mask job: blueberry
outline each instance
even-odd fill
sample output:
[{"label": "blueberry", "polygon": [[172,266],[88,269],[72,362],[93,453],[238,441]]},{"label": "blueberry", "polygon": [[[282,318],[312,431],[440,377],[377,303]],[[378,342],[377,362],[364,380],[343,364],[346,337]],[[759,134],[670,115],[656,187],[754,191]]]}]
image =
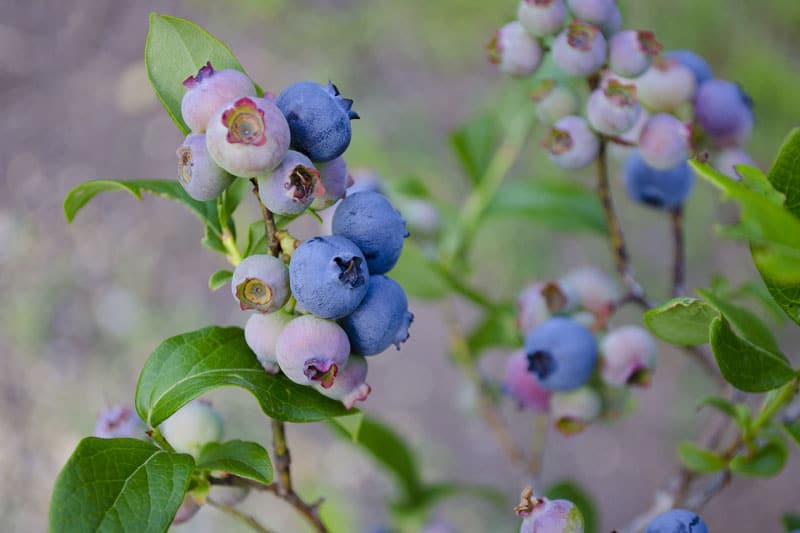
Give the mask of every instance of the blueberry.
[{"label": "blueberry", "polygon": [[280,259],[264,254],[256,254],[246,258],[235,268],[231,282],[231,292],[242,310],[255,310],[262,313],[270,313],[278,310],[287,302],[289,295],[289,279],[288,270],[285,265]]},{"label": "blueberry", "polygon": [[325,388],[332,388],[339,371],[346,365],[350,351],[350,345],[347,335],[336,323],[309,315],[303,315],[289,322],[278,337],[276,345],[277,361],[284,374],[292,381],[306,385],[319,384]]},{"label": "blueberry", "polygon": [[618,283],[604,271],[587,265],[569,272],[559,281],[568,293],[574,294],[580,306],[594,314],[602,317],[608,315],[614,308],[617,302],[623,295]]},{"label": "blueberry", "polygon": [[103,410],[97,417],[95,427],[94,436],[102,438],[144,438],[145,432],[144,424],[139,418],[133,409],[125,405],[118,404]]},{"label": "blueberry", "polygon": [[576,19],[594,25],[599,26],[608,23],[613,16],[616,5],[615,0],[568,0],[568,5]]},{"label": "blueberry", "polygon": [[302,81],[289,86],[279,94],[276,103],[285,116],[291,131],[291,145],[292,149],[302,152],[315,162],[323,162],[332,160],[344,153],[351,140],[351,119],[360,118],[352,108],[353,100],[342,98],[336,86],[329,82],[326,87],[311,81]]},{"label": "blueberry", "polygon": [[694,175],[689,164],[685,161],[670,169],[663,170],[655,169],[647,164],[638,151],[633,151],[629,156],[624,166],[623,179],[628,195],[634,200],[655,208],[664,209],[674,209],[682,206],[691,191],[694,181]]},{"label": "blueberry", "polygon": [[277,362],[276,345],[278,337],[285,327],[292,319],[291,315],[280,311],[278,312],[264,315],[259,313],[252,314],[246,323],[244,331],[247,344],[255,354],[259,361],[267,372],[273,374],[277,373],[279,369]]},{"label": "blueberry", "polygon": [[408,235],[405,222],[400,214],[383,195],[372,192],[360,192],[346,197],[338,206],[332,220],[332,234],[347,238],[356,244],[362,251],[371,274],[383,274],[392,269],[399,259],[405,239]]},{"label": "blueberry", "polygon": [[713,79],[704,83],[699,89],[695,97],[695,118],[712,140],[719,145],[731,145],[742,144],[748,140],[753,126],[753,117],[750,98],[744,93],[739,85],[729,81],[717,79]]},{"label": "blueberry", "polygon": [[356,401],[362,401],[366,400],[371,391],[371,387],[365,382],[367,374],[367,360],[362,356],[351,354],[345,366],[340,369],[332,386],[327,389],[320,385],[315,386],[319,392],[325,396],[341,401],[347,409],[352,409]]},{"label": "blueberry", "polygon": [[524,518],[520,528],[520,533],[584,533],[584,521],[580,510],[569,500],[559,499],[551,500],[547,498],[534,498],[532,491],[529,487],[523,494],[520,503],[515,509],[518,515]]},{"label": "blueberry", "polygon": [[690,131],[687,125],[674,116],[666,113],[662,113],[653,116],[645,123],[639,138],[639,151],[643,160],[650,166],[656,169],[663,170],[670,169],[675,167],[689,158],[690,140]]},{"label": "blueberry", "polygon": [[258,178],[259,196],[267,208],[274,213],[285,215],[295,215],[300,214],[306,210],[323,190],[320,179],[320,172],[304,154],[290,149],[281,163],[270,173]]},{"label": "blueberry", "polygon": [[673,50],[664,54],[664,57],[676,60],[692,71],[698,87],[704,82],[713,78],[713,73],[711,67],[705,59],[699,55],[689,50]]},{"label": "blueberry", "polygon": [[566,392],[557,392],[552,395],[550,402],[550,416],[557,430],[565,435],[572,435],[583,431],[587,425],[599,417],[602,410],[602,403],[599,395],[592,387],[584,386],[575,390]]},{"label": "blueberry", "polygon": [[690,102],[695,93],[697,86],[693,72],[675,59],[667,59],[660,57],[654,60],[649,68],[640,76],[636,79],[637,95],[640,102],[651,111],[660,112],[671,112]]},{"label": "blueberry", "polygon": [[601,133],[615,136],[623,134],[635,126],[641,112],[641,108],[636,98],[635,86],[622,84],[612,78],[604,88],[599,88],[592,92],[587,103],[587,115],[589,122],[595,130]]},{"label": "blueberry", "polygon": [[181,408],[161,424],[160,429],[163,436],[177,452],[190,454],[196,457],[203,446],[211,442],[219,441],[223,434],[223,422],[219,413],[206,400],[193,400]]},{"label": "blueberry", "polygon": [[579,102],[576,94],[571,88],[563,84],[556,83],[556,80],[548,79],[540,82],[530,95],[532,100],[536,101],[536,109],[537,115],[542,123],[549,126],[565,116],[576,114],[579,110]]},{"label": "blueberry", "polygon": [[586,383],[593,373],[597,360],[597,346],[594,336],[590,330],[574,320],[564,317],[553,317],[544,322],[531,331],[526,337],[524,345],[527,354],[529,371],[536,375],[544,388],[553,391],[567,391],[575,389]]},{"label": "blueberry", "polygon": [[204,201],[215,199],[233,182],[234,178],[217,165],[211,158],[207,149],[205,135],[192,133],[187,136],[183,144],[178,148],[177,153],[179,168],[179,181],[188,194],[195,200]]},{"label": "blueberry", "polygon": [[610,69],[618,75],[630,78],[634,78],[644,73],[651,64],[651,59],[661,51],[661,45],[656,41],[653,33],[648,31],[641,31],[627,30],[614,34],[608,41]]},{"label": "blueberry", "polygon": [[319,171],[321,184],[323,189],[322,193],[315,198],[312,204],[313,209],[318,210],[322,210],[334,204],[344,196],[351,180],[347,165],[343,157],[340,156],[328,162],[317,163],[317,167]]},{"label": "blueberry", "polygon": [[571,115],[559,119],[552,127],[543,143],[544,148],[548,151],[548,156],[551,161],[558,166],[565,169],[577,169],[587,166],[595,160],[599,151],[599,141],[596,135],[590,128],[586,120],[578,116]]},{"label": "blueberry", "polygon": [[696,513],[683,509],[673,509],[655,517],[647,526],[646,533],[708,533],[708,528],[703,520]]},{"label": "blueberry", "polygon": [[619,7],[615,4],[611,14],[605,22],[599,25],[599,28],[605,37],[608,39],[616,33],[620,31],[622,24],[622,15]]},{"label": "blueberry", "polygon": [[248,96],[256,96],[255,88],[251,80],[244,74],[236,70],[228,69],[217,71],[213,69],[211,62],[207,62],[199,71],[196,76],[190,76],[182,83],[187,90],[182,99],[181,106],[181,113],[184,121],[194,133],[200,133],[205,132],[211,118],[218,109],[224,104],[235,99]]},{"label": "blueberry", "polygon": [[567,15],[567,11],[563,0],[521,0],[518,7],[517,17],[520,22],[531,35],[538,37],[544,37],[558,33],[565,23]]},{"label": "blueberry", "polygon": [[499,29],[488,44],[489,62],[497,65],[499,71],[516,77],[529,76],[535,72],[541,64],[543,52],[540,43],[531,36],[519,21],[512,21]]},{"label": "blueberry", "polygon": [[562,283],[555,281],[547,281],[530,284],[521,291],[517,299],[517,325],[522,333],[526,334],[554,314],[568,312],[574,309],[577,302],[577,294]]},{"label": "blueberry", "polygon": [[558,68],[566,73],[575,76],[584,77],[599,71],[605,61],[607,45],[603,34],[594,26],[575,21],[557,36],[552,45],[553,60]]},{"label": "blueberry", "polygon": [[362,301],[367,292],[370,277],[366,260],[360,249],[351,241],[346,238],[334,235],[314,238],[303,242],[293,253],[289,267],[291,289],[298,303],[305,309],[322,318],[334,319],[343,317],[353,312]]},{"label": "blueberry", "polygon": [[643,328],[635,325],[628,325],[611,330],[603,339],[600,346],[601,357],[600,364],[600,375],[607,384],[614,386],[632,385],[637,386],[644,386],[650,383],[651,373],[655,366],[657,351],[656,343],[651,334]]},{"label": "blueberry", "polygon": [[742,148],[736,147],[731,147],[723,150],[718,154],[714,165],[717,170],[722,173],[737,181],[741,179],[736,169],[738,165],[758,166],[747,151]]},{"label": "blueberry", "polygon": [[265,99],[253,97],[243,97],[221,105],[211,119],[205,136],[209,153],[218,165],[232,174],[241,177],[252,177],[265,174],[274,169],[286,156],[289,146],[289,127],[280,110],[272,103]]},{"label": "blueberry", "polygon": [[188,521],[199,511],[200,505],[189,492],[185,496],[181,505],[178,509],[174,518],[173,517],[172,525],[179,525]]},{"label": "blueberry", "polygon": [[414,315],[408,311],[408,302],[405,292],[397,282],[382,275],[371,275],[367,293],[360,305],[349,315],[338,321],[348,335],[353,353],[361,355],[373,355],[381,353],[393,344],[398,350],[402,342],[406,341],[409,336],[408,330]]},{"label": "blueberry", "polygon": [[527,356],[524,350],[519,350],[510,357],[507,363],[503,387],[503,391],[507,394],[521,407],[545,414],[549,408],[551,392],[542,387],[535,375],[529,372]]}]

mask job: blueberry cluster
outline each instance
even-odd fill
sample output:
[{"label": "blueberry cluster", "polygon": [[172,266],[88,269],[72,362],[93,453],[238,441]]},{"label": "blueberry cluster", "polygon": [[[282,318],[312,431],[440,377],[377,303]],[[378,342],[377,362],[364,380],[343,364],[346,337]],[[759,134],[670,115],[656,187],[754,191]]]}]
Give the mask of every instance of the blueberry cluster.
[{"label": "blueberry cluster", "polygon": [[560,279],[534,283],[525,288],[519,295],[517,325],[524,338],[524,349],[513,354],[507,363],[504,390],[521,407],[549,414],[558,430],[566,434],[578,433],[591,422],[600,418],[611,418],[619,414],[620,404],[627,396],[629,387],[647,385],[655,365],[656,347],[654,339],[644,328],[631,325],[609,328],[607,322],[623,294],[613,279],[602,271],[588,266],[570,272]]},{"label": "blueberry cluster", "polygon": [[[694,176],[686,160],[695,152],[711,150],[719,154],[716,163],[718,169],[736,179],[734,165],[754,163],[742,147],[749,139],[753,124],[751,101],[736,83],[714,78],[710,68],[703,58],[688,50],[664,52],[651,31],[621,30],[621,14],[614,0],[521,0],[516,19],[499,29],[489,44],[489,59],[503,72],[516,77],[532,76],[541,65],[545,51],[550,50],[555,65],[564,76],[559,80],[543,79],[530,95],[537,105],[537,115],[549,129],[543,143],[552,162],[561,168],[578,170],[598,159],[602,140],[634,148],[627,156],[622,176],[627,191],[632,199],[655,208],[671,210],[682,206],[692,189]],[[583,117],[580,113],[581,106],[573,78],[586,78],[589,88]]]},{"label": "blueberry cluster", "polygon": [[315,237],[298,244],[290,235],[282,258],[264,254],[250,255],[237,264],[231,280],[231,293],[242,311],[253,311],[245,327],[245,339],[267,372],[282,372],[293,382],[313,386],[325,395],[342,401],[349,408],[368,395],[366,356],[378,354],[405,341],[413,315],[408,312],[407,296],[399,284],[384,275],[396,265],[408,234],[404,219],[384,195],[373,191],[347,190],[352,180],[342,155],[351,141],[351,120],[358,118],[349,99],[342,98],[336,86],[304,81],[289,86],[276,96],[257,97],[254,83],[238,70],[214,70],[210,62],[183,83],[187,90],[180,106],[184,120],[193,131],[178,150],[179,178],[187,193],[197,200],[213,200],[237,178],[255,178],[261,203],[272,213],[290,216],[337,205],[332,221],[332,235]]}]

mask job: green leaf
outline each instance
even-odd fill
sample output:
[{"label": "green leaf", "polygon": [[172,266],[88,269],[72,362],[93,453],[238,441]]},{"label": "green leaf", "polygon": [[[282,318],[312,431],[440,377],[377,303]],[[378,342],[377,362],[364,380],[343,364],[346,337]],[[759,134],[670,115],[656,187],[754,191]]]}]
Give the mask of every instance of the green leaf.
[{"label": "green leaf", "polygon": [[407,239],[404,245],[401,257],[391,273],[391,277],[403,286],[409,295],[422,299],[439,299],[448,294],[450,286],[445,276],[414,242]]},{"label": "green leaf", "polygon": [[[364,417],[361,427],[357,444],[362,448],[379,464],[393,476],[402,495],[399,500],[416,504],[422,501],[422,492],[423,488],[418,467],[414,453],[400,435],[388,426],[369,417]],[[351,435],[338,424],[329,424],[335,433],[351,441]]]},{"label": "green leaf", "polygon": [[468,336],[467,341],[471,353],[477,356],[486,349],[492,347],[517,347],[521,345],[521,338],[515,324],[515,318],[514,313],[507,309],[499,308],[487,313],[485,317],[481,320]]},{"label": "green leaf", "polygon": [[[772,296],[762,280],[752,280],[743,283],[737,287],[727,289],[721,293],[724,296],[733,299],[750,298],[761,304],[764,309],[769,312],[775,320],[781,323],[786,320],[786,315],[781,307]],[[720,292],[715,290],[714,292]]]},{"label": "green leaf", "polygon": [[258,221],[251,223],[248,228],[247,238],[245,243],[243,257],[249,257],[250,255],[266,253],[267,249],[266,245],[264,221],[259,220]]},{"label": "green leaf", "polygon": [[736,327],[743,337],[761,348],[765,349],[783,357],[779,347],[775,338],[771,331],[756,314],[745,308],[736,305],[707,290],[701,289],[697,289],[697,293],[703,297],[706,301],[720,312]]},{"label": "green leaf", "polygon": [[792,130],[779,151],[778,156],[768,174],[768,178],[774,189],[782,193],[785,197],[785,207],[796,216],[800,217],[800,127]]},{"label": "green leaf", "polygon": [[782,424],[783,428],[800,448],[800,420],[796,420],[796,421],[789,423]]},{"label": "green leaf", "polygon": [[687,297],[680,297],[671,300],[655,308],[648,311],[644,314],[644,322],[653,334],[662,340],[676,345],[685,346],[698,345],[707,343],[709,338],[709,326],[711,322],[718,314],[713,308],[700,300]]},{"label": "green leaf", "polygon": [[360,411],[353,414],[332,418],[328,421],[338,426],[337,429],[344,431],[345,433],[349,435],[352,441],[358,443],[361,429],[365,415]]},{"label": "green leaf", "polygon": [[166,452],[145,441],[133,439],[102,439],[88,436],[80,442],[57,478],[50,505],[49,524],[51,533],[85,531],[166,531],[183,500],[195,463],[190,455]]},{"label": "green leaf", "polygon": [[120,190],[129,192],[138,199],[142,199],[142,193],[145,192],[180,202],[211,228],[218,235],[221,231],[215,201],[202,202],[195,200],[188,195],[177,180],[157,180],[146,179],[142,180],[96,180],[85,182],[77,186],[68,193],[64,202],[64,210],[67,221],[72,222],[77,214],[89,201],[102,192]]},{"label": "green leaf", "polygon": [[213,326],[169,338],[159,345],[145,364],[138,381],[136,395],[136,407],[139,415],[150,427],[155,427],[191,400],[213,389],[230,386],[242,387],[253,395],[266,415],[274,419],[292,422],[311,422],[348,414],[340,402],[322,396],[312,388],[294,383],[284,376],[266,373],[246,343],[241,328]]},{"label": "green leaf", "polygon": [[424,180],[417,176],[409,176],[402,179],[392,182],[392,191],[397,194],[408,197],[428,200],[432,199],[432,195],[427,185]]},{"label": "green leaf", "polygon": [[233,273],[229,270],[218,270],[211,275],[208,282],[209,289],[212,291],[216,291],[227,283],[232,277]]},{"label": "green leaf", "polygon": [[258,443],[239,440],[234,440],[223,443],[214,442],[206,444],[200,451],[197,461],[197,468],[206,470],[223,471],[266,484],[270,483],[273,478],[273,468],[267,451]]},{"label": "green leaf", "polygon": [[782,518],[783,525],[787,532],[790,532],[796,529],[800,529],[800,514],[785,514]]},{"label": "green leaf", "polygon": [[584,520],[584,533],[595,533],[598,531],[600,519],[598,511],[592,497],[574,481],[564,480],[548,487],[545,493],[546,497],[553,499],[565,499],[573,502],[581,512]]},{"label": "green leaf", "polygon": [[737,336],[726,319],[720,315],[711,322],[710,335],[711,346],[717,363],[724,378],[738,389],[747,392],[766,392],[784,385],[794,376],[794,372],[785,359],[780,356],[756,346],[750,342]]},{"label": "green leaf", "polygon": [[761,170],[756,167],[745,165],[736,165],[736,172],[742,177],[742,183],[752,191],[760,194],[773,203],[779,205],[783,205],[786,197],[781,193],[774,189],[768,178]]},{"label": "green leaf", "polygon": [[604,212],[595,192],[578,183],[567,181],[545,181],[537,179],[506,185],[500,188],[487,210],[487,216],[496,217],[506,216],[523,217],[549,226],[554,229],[566,231],[586,231],[605,235],[607,231]]},{"label": "green leaf", "polygon": [[734,474],[746,477],[771,477],[781,472],[786,462],[788,455],[788,449],[784,442],[776,439],[772,439],[753,453],[739,455],[733,458],[730,462],[729,467]]},{"label": "green leaf", "polygon": [[695,472],[707,474],[717,472],[725,468],[725,463],[723,459],[713,452],[688,441],[683,441],[678,445],[677,452],[680,460],[688,469]]},{"label": "green leaf", "polygon": [[198,25],[185,19],[155,13],[151,13],[148,33],[145,46],[145,63],[149,80],[159,100],[169,115],[184,135],[188,134],[190,130],[181,117],[181,103],[185,90],[182,84],[187,77],[196,75],[200,68],[210,61],[216,70],[229,69],[244,71],[241,65],[227,46]]},{"label": "green leaf", "polygon": [[500,140],[502,129],[495,115],[487,114],[476,118],[453,132],[450,137],[451,146],[464,172],[474,185],[480,183],[486,171]]}]

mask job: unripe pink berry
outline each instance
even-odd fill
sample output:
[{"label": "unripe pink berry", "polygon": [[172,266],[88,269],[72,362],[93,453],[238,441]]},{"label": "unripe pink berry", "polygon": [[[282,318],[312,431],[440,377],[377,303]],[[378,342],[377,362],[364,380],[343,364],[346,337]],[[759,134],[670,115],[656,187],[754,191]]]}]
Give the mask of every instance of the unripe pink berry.
[{"label": "unripe pink berry", "polygon": [[557,36],[552,45],[553,60],[558,68],[570,75],[582,77],[588,76],[600,70],[605,61],[607,45],[604,36],[597,27],[575,21]]},{"label": "unripe pink berry", "polygon": [[636,91],[635,86],[622,84],[613,79],[608,82],[606,88],[599,88],[592,92],[587,103],[587,114],[589,122],[595,130],[601,133],[614,136],[622,134],[633,128],[641,112],[641,108],[636,98]]},{"label": "unripe pink berry", "polygon": [[322,210],[334,204],[344,196],[351,180],[347,165],[343,157],[341,156],[327,162],[315,163],[320,175],[320,181],[323,191],[314,198],[311,207],[316,210]]},{"label": "unripe pink berry", "polygon": [[266,314],[256,313],[251,315],[246,324],[244,330],[246,342],[267,372],[273,374],[279,371],[277,360],[276,346],[278,337],[288,323],[292,320],[292,315],[279,311],[275,313]]},{"label": "unripe pink berry", "polygon": [[653,116],[645,123],[639,141],[639,148],[642,159],[650,166],[659,170],[667,170],[675,167],[689,158],[690,142],[690,131],[687,125],[674,116],[666,113],[662,113]]},{"label": "unripe pink berry", "polygon": [[562,118],[553,125],[543,143],[543,147],[547,150],[549,159],[558,166],[565,169],[578,169],[586,166],[595,160],[599,151],[599,141],[596,135],[590,128],[586,120],[578,116],[571,115]]},{"label": "unripe pink berry", "polygon": [[612,13],[606,22],[599,25],[599,27],[605,37],[608,39],[616,33],[620,31],[622,24],[622,15],[619,8],[615,3]]},{"label": "unripe pink berry", "polygon": [[242,310],[255,310],[261,313],[271,313],[281,308],[287,301],[290,293],[288,267],[279,259],[263,253],[246,257],[235,269],[231,281],[231,293]]},{"label": "unripe pink berry", "polygon": [[738,165],[758,166],[747,151],[742,148],[736,147],[731,147],[723,150],[719,153],[714,166],[720,172],[737,181],[742,180],[735,167]]},{"label": "unripe pink berry", "polygon": [[652,64],[636,81],[638,97],[641,103],[651,111],[660,112],[672,112],[691,101],[696,91],[696,78],[690,69],[674,59],[668,59],[661,57],[655,59]]},{"label": "unripe pink berry", "polygon": [[503,389],[520,407],[543,413],[548,412],[551,392],[543,388],[534,374],[528,371],[528,358],[524,350],[517,350],[509,359],[507,363]]},{"label": "unripe pink berry", "polygon": [[640,386],[645,386],[649,384],[652,370],[655,366],[657,350],[655,341],[650,333],[642,327],[631,325],[617,328],[609,332],[601,342],[601,354],[600,373],[605,382],[613,386],[633,385]]},{"label": "unripe pink berry", "polygon": [[280,164],[268,174],[258,178],[259,196],[267,208],[274,213],[285,215],[295,215],[303,213],[312,203],[316,197],[325,192],[320,180],[320,172],[304,154],[290,150]]},{"label": "unripe pink berry", "polygon": [[517,325],[522,333],[526,334],[556,313],[564,313],[576,308],[578,296],[558,281],[547,281],[530,284],[521,291],[517,299]]},{"label": "unripe pink berry", "polygon": [[599,417],[602,410],[602,404],[599,394],[589,386],[585,386],[569,392],[555,392],[551,398],[550,405],[550,415],[557,430],[566,435],[571,435],[583,431],[587,425]]},{"label": "unripe pink berry", "polygon": [[325,388],[331,388],[340,370],[346,365],[350,351],[350,342],[344,330],[336,323],[309,315],[303,315],[291,321],[283,330],[277,340],[276,349],[278,364],[285,375],[291,380],[299,384],[310,385],[318,383]]},{"label": "unripe pink berry", "polygon": [[290,140],[289,126],[282,112],[273,103],[261,98],[253,97],[243,97],[228,102],[219,107],[209,122],[206,134],[206,140],[209,153],[218,165],[233,175],[241,177],[252,177],[265,174],[277,167],[287,154]]},{"label": "unripe pink berry", "polygon": [[610,69],[620,76],[634,78],[644,73],[651,64],[651,59],[661,51],[662,47],[655,39],[653,33],[648,31],[641,31],[627,30],[614,34],[609,41],[609,63]]},{"label": "unripe pink berry", "polygon": [[567,11],[563,0],[521,0],[518,7],[517,16],[520,22],[531,35],[538,37],[543,37],[556,34],[563,26],[566,20],[567,15]]},{"label": "unripe pink berry", "polygon": [[137,438],[142,439],[145,435],[145,428],[143,423],[133,409],[125,405],[118,404],[103,410],[97,417],[94,434],[96,437],[105,438]]},{"label": "unripe pink berry", "polygon": [[551,125],[563,117],[576,114],[579,109],[579,102],[577,96],[573,90],[567,86],[557,83],[556,80],[548,79],[540,82],[530,95],[531,99],[536,102],[536,113],[541,122],[546,125]]},{"label": "unripe pink berry", "polygon": [[366,400],[371,391],[371,387],[365,382],[368,368],[366,357],[352,354],[348,358],[346,365],[339,372],[333,385],[327,389],[320,385],[315,385],[315,387],[322,395],[341,401],[347,409],[351,409],[354,405],[356,401],[362,401]]},{"label": "unripe pink berry", "polygon": [[200,505],[189,492],[187,493],[172,522],[172,525],[179,525],[188,521],[199,511]]},{"label": "unripe pink berry", "polygon": [[576,19],[597,26],[607,23],[613,17],[616,6],[615,0],[568,0],[568,5]]},{"label": "unripe pink berry", "polygon": [[206,201],[215,199],[233,182],[234,178],[215,163],[209,154],[207,149],[205,135],[192,133],[187,136],[183,144],[178,148],[177,153],[179,168],[179,181],[188,194],[195,200]]},{"label": "unripe pink berry", "polygon": [[204,133],[212,116],[222,105],[232,100],[243,97],[256,95],[255,87],[250,79],[244,74],[236,70],[228,69],[217,71],[213,69],[210,61],[198,71],[198,75],[189,77],[182,83],[187,90],[182,99],[181,106],[181,113],[184,121],[194,133]]},{"label": "unripe pink berry", "polygon": [[584,520],[578,508],[570,501],[561,499],[551,500],[547,498],[538,498],[533,496],[533,491],[530,487],[523,491],[519,505],[514,510],[523,520],[520,529],[520,533],[584,533]]},{"label": "unripe pink berry", "polygon": [[541,64],[542,56],[542,49],[540,43],[530,35],[519,21],[514,21],[505,25],[497,31],[488,46],[489,58],[490,62],[497,65],[499,71],[517,77],[524,77],[533,74]]},{"label": "unripe pink berry", "polygon": [[601,317],[606,316],[614,307],[616,303],[622,296],[622,292],[615,280],[602,270],[589,266],[585,266],[574,270],[566,274],[560,281],[571,290],[577,293],[580,305],[584,308]]}]

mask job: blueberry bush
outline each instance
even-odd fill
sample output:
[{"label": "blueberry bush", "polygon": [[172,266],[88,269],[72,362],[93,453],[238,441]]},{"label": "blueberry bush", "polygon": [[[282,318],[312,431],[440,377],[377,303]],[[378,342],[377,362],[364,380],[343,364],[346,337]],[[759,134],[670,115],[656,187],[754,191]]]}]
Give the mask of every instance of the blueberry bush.
[{"label": "blueberry bush", "polygon": [[[791,131],[766,174],[750,159],[746,147],[756,126],[750,98],[737,83],[716,78],[705,59],[687,50],[664,50],[652,31],[626,29],[615,0],[520,0],[516,19],[499,29],[488,44],[489,61],[517,80],[531,102],[506,116],[482,115],[452,133],[450,141],[470,188],[461,205],[446,205],[420,177],[395,181],[391,190],[375,176],[349,171],[343,155],[355,134],[356,105],[331,82],[299,81],[276,93],[255,83],[226,45],[191,21],[152,13],[145,51],[147,74],[157,97],[185,140],[177,150],[177,180],[89,180],[68,193],[63,206],[68,221],[101,192],[123,190],[138,198],[148,192],[180,203],[198,218],[205,232],[201,244],[225,258],[231,267],[210,274],[208,289],[229,289],[245,328],[212,326],[172,336],[155,348],[141,371],[132,403],[106,409],[97,420],[95,435],[81,440],[56,481],[49,516],[51,531],[162,531],[191,519],[203,505],[214,507],[256,531],[274,531],[236,506],[252,493],[268,493],[291,506],[314,532],[347,531],[321,501],[304,498],[294,487],[286,423],[324,422],[335,437],[349,440],[396,479],[398,496],[390,503],[395,531],[440,531],[431,520],[433,507],[445,498],[466,496],[511,509],[503,494],[488,486],[425,479],[401,433],[355,406],[368,405],[367,367],[372,357],[400,349],[414,327],[408,296],[440,302],[446,316],[452,361],[475,392],[478,415],[505,455],[538,487],[519,487],[520,532],[597,532],[597,503],[574,482],[562,482],[539,491],[544,434],[551,429],[576,438],[594,423],[613,424],[633,410],[637,391],[657,380],[658,342],[676,345],[717,388],[700,404],[719,416],[696,440],[682,442],[675,451],[680,470],[658,490],[650,508],[635,510],[618,531],[676,532],[710,530],[698,512],[736,477],[772,477],[781,472],[793,447],[800,444],[799,371],[779,345],[764,313],[800,320],[800,130]],[[557,230],[592,233],[607,240],[617,275],[595,267],[576,268],[520,288],[517,301],[507,301],[472,283],[470,274],[477,268],[474,246],[486,218],[516,216]],[[738,220],[721,227],[720,237],[744,242],[761,278],[733,286],[720,276],[688,292],[683,208],[699,178],[709,183],[740,208]],[[673,299],[656,303],[637,275],[614,204],[627,200],[664,213],[672,235],[671,261],[664,261]],[[231,385],[249,391],[272,426],[272,455],[261,443],[224,438],[224,419],[203,395]],[[576,181],[507,181],[522,152],[541,149],[558,168],[595,174],[595,190]],[[524,447],[516,442],[501,409],[510,402],[531,413],[537,439]],[[480,370],[482,356],[495,349],[508,351],[503,381],[493,381]],[[289,225],[302,216],[318,221],[317,236],[300,240]],[[612,198],[610,160],[622,160],[621,180],[628,199]],[[466,326],[453,302],[457,299],[475,308],[479,318]],[[261,217],[242,226],[240,205],[256,204]],[[548,129],[538,148],[528,141],[537,120]],[[623,308],[636,310],[637,323],[617,324]],[[798,527],[798,516],[784,516],[786,531]],[[742,302],[755,297],[764,314]]]}]

